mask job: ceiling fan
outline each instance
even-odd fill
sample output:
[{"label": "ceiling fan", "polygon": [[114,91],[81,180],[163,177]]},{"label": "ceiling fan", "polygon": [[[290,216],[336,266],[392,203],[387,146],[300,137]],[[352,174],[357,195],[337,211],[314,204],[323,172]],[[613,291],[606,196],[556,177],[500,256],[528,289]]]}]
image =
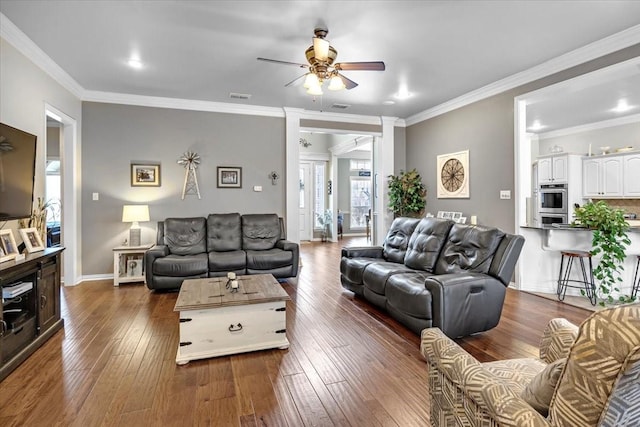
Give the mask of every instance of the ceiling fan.
[{"label": "ceiling fan", "polygon": [[308,69],[308,72],[286,84],[285,87],[291,86],[304,79],[304,86],[309,94],[314,95],[322,95],[322,85],[325,81],[329,81],[328,90],[354,89],[359,84],[341,74],[341,71],[354,71],[358,70],[367,71],[385,71],[385,65],[383,61],[361,62],[348,62],[334,63],[337,56],[337,51],[325,38],[328,33],[328,28],[319,27],[314,30],[313,43],[305,52],[308,64],[304,64],[265,58],[257,58],[258,60],[275,63],[295,66]]}]

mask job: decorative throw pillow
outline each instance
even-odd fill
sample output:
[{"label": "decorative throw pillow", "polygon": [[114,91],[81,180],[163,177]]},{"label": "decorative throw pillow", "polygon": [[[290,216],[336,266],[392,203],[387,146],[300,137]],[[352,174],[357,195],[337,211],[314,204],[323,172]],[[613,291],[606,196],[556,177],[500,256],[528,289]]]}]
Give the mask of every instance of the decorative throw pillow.
[{"label": "decorative throw pillow", "polygon": [[537,374],[525,388],[521,394],[522,398],[537,411],[542,415],[546,417],[548,415],[549,407],[553,394],[560,377],[560,375],[566,362],[566,358],[561,358],[552,363],[547,365],[541,372]]}]

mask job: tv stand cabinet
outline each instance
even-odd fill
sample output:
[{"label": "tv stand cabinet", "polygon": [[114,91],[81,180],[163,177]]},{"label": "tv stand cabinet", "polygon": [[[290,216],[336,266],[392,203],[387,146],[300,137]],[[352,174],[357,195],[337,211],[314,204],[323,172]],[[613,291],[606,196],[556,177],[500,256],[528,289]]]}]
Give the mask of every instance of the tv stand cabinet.
[{"label": "tv stand cabinet", "polygon": [[0,314],[0,382],[59,330],[63,328],[64,322],[60,314],[60,284],[61,254],[64,248],[57,247],[26,255],[25,259],[18,261],[11,261],[0,263],[0,288],[21,283],[25,284],[32,283],[32,288],[14,297],[2,298],[2,310]]}]

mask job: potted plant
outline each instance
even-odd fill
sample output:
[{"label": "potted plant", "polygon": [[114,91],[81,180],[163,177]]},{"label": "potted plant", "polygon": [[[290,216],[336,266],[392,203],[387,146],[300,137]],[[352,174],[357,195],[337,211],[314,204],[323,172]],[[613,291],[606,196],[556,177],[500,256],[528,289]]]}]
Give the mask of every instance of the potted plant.
[{"label": "potted plant", "polygon": [[[619,293],[618,283],[622,282],[621,273],[624,268],[623,263],[626,257],[625,249],[631,242],[626,232],[630,226],[624,219],[622,210],[613,208],[603,201],[588,203],[575,209],[575,219],[572,224],[586,227],[592,231],[592,255],[600,255],[600,261],[593,271],[594,276],[599,282],[597,292],[601,300],[600,305],[614,302],[613,292]],[[630,302],[635,299],[627,295],[618,295],[618,302]]]},{"label": "potted plant", "polygon": [[407,172],[401,171],[399,175],[389,175],[388,191],[389,199],[389,208],[393,211],[395,216],[409,216],[418,217],[422,215],[426,204],[426,190],[424,186],[420,175],[415,168]]},{"label": "potted plant", "polygon": [[326,242],[328,237],[330,234],[330,228],[332,221],[332,210],[327,210],[323,213],[316,213],[316,217],[318,222],[321,226],[322,232],[321,236],[322,242]]}]

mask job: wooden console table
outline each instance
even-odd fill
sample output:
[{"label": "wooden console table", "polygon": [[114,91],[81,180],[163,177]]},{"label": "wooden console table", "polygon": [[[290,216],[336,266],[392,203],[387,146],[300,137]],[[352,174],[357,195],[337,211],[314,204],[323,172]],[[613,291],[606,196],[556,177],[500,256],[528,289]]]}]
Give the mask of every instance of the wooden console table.
[{"label": "wooden console table", "polygon": [[31,284],[30,289],[13,297],[2,297],[2,312],[0,312],[0,381],[6,377],[20,364],[41,346],[57,331],[63,328],[64,322],[60,314],[60,286],[61,254],[64,248],[57,247],[26,255],[24,260],[0,263],[0,289],[17,284]]}]

